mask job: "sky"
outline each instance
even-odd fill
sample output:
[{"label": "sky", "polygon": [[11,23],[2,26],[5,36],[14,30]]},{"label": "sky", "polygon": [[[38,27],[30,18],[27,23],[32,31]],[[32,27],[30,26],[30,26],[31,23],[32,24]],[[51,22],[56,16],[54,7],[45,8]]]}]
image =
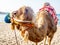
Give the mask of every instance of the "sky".
[{"label": "sky", "polygon": [[42,7],[45,2],[50,2],[50,3],[55,9],[57,14],[60,14],[60,0],[0,0],[0,11],[7,12],[11,12],[16,10],[20,8],[20,7],[26,5],[24,6],[29,6],[33,9],[35,13],[39,11],[38,10]]}]

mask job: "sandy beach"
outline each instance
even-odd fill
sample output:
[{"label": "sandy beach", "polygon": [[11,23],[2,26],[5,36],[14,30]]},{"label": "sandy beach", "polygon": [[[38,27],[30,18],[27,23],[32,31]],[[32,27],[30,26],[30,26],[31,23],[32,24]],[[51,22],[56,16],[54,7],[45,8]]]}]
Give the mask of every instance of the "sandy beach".
[{"label": "sandy beach", "polygon": [[[34,45],[35,43],[34,42],[28,41],[28,43],[24,42],[21,36],[20,36],[20,32],[18,30],[15,30],[15,32],[14,32],[14,30],[11,30],[11,27],[10,26],[11,26],[11,24],[7,24],[7,23],[0,23],[0,45],[17,45],[18,42],[18,45]],[[57,26],[57,32],[55,34],[54,37],[53,37],[51,45],[60,45],[60,26]],[[41,45],[43,45],[43,42],[41,42]],[[16,32],[16,37],[15,37],[15,32]],[[16,37],[17,37],[17,40],[16,40]],[[16,41],[17,41],[17,42]],[[40,44],[40,43],[39,43]]]}]

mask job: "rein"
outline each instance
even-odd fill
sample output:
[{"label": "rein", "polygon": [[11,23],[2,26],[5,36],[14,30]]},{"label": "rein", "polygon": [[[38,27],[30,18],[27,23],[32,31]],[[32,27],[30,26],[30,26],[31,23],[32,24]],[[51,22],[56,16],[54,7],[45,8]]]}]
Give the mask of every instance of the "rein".
[{"label": "rein", "polygon": [[31,21],[24,21],[17,19],[13,18],[14,21],[20,24],[20,22],[23,26],[27,26],[30,27],[34,25]]}]

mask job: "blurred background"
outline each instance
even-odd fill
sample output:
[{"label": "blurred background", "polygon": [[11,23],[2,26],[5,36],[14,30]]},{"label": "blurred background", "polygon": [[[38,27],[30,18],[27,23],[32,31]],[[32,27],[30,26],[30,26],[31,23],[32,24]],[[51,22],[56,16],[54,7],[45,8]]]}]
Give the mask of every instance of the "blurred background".
[{"label": "blurred background", "polygon": [[16,10],[20,8],[20,7],[24,5],[29,6],[34,10],[35,14],[37,13],[35,12],[39,12],[37,11],[42,7],[45,2],[48,2],[55,8],[58,19],[59,19],[58,24],[59,26],[60,24],[60,8],[59,3],[60,5],[60,0],[41,0],[43,1],[39,0],[0,0],[0,22],[6,22],[3,20],[7,19],[5,18],[7,14],[8,16],[10,12],[11,14],[11,12]]}]

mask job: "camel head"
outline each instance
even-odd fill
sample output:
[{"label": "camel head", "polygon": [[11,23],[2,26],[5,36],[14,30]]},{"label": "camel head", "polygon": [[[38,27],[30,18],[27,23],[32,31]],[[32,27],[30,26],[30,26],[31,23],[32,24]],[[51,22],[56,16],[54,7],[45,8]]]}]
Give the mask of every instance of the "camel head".
[{"label": "camel head", "polygon": [[31,8],[27,6],[23,6],[16,11],[14,12],[16,13],[12,13],[15,17],[16,18],[23,21],[31,21],[33,16],[33,12],[34,13],[32,9],[33,8]]}]

